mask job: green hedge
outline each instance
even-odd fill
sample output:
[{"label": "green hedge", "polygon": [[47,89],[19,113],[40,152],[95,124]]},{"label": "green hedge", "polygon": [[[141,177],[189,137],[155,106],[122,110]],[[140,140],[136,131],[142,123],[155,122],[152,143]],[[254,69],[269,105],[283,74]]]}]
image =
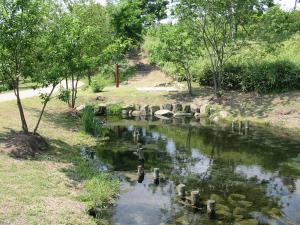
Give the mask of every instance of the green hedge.
[{"label": "green hedge", "polygon": [[[286,60],[277,60],[273,61],[263,61],[238,64],[240,63],[229,63],[225,65],[223,74],[222,78],[221,87],[226,90],[227,89],[231,89],[246,91],[255,91],[263,93],[278,92],[300,89],[300,67],[294,63],[290,61]],[[200,84],[213,86],[213,75],[211,70],[208,68],[204,70],[203,74],[200,79]]]}]

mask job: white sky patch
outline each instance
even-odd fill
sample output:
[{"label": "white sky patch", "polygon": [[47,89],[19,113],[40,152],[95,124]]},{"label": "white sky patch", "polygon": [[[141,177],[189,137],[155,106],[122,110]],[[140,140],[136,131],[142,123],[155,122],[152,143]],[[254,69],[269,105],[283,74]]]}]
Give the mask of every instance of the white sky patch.
[{"label": "white sky patch", "polygon": [[[282,9],[289,10],[290,10],[294,9],[295,3],[296,0],[275,0],[275,4],[276,3],[280,5]],[[297,9],[300,9],[300,5],[299,0],[297,0]]]}]

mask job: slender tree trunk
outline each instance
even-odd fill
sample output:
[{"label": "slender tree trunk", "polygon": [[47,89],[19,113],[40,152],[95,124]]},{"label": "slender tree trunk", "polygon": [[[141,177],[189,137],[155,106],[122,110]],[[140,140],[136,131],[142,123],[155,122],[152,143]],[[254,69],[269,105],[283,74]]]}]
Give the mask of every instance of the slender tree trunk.
[{"label": "slender tree trunk", "polygon": [[28,127],[25,116],[22,104],[20,97],[19,88],[19,78],[17,78],[16,81],[16,83],[14,87],[14,92],[17,99],[17,103],[19,111],[22,127],[23,132],[26,134],[28,134],[29,133],[28,128]]},{"label": "slender tree trunk", "polygon": [[92,73],[90,69],[88,72],[88,84],[91,85],[91,81]]},{"label": "slender tree trunk", "polygon": [[76,80],[74,94],[73,108],[75,108],[75,105],[77,97],[77,91],[78,87],[79,75],[77,75]]},{"label": "slender tree trunk", "polygon": [[72,74],[71,78],[72,88],[71,103],[71,107],[74,108],[74,88],[75,90],[74,83],[74,74]]},{"label": "slender tree trunk", "polygon": [[[66,89],[69,93],[69,86],[68,81],[68,77],[67,75],[65,79],[66,85]],[[70,106],[70,96],[69,95],[67,101],[69,108]]]},{"label": "slender tree trunk", "polygon": [[36,125],[34,129],[34,132],[32,133],[36,134],[37,131],[42,117],[47,104],[48,103],[53,92],[56,86],[57,85],[53,85],[52,89],[47,98],[49,98],[44,102],[43,107],[38,120]]},{"label": "slender tree trunk", "polygon": [[191,97],[193,95],[192,91],[192,87],[191,82],[188,78],[187,83],[188,87],[188,91]]}]

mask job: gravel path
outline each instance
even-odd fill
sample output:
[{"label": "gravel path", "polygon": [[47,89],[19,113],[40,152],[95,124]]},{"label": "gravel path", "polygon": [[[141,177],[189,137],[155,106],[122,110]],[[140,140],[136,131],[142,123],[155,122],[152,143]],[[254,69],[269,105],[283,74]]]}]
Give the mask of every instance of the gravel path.
[{"label": "gravel path", "polygon": [[[39,88],[34,90],[34,89],[21,90],[20,93],[20,98],[23,99],[38,96],[42,93],[50,93],[52,87],[48,87],[44,88]],[[0,102],[2,102],[16,100],[16,97],[13,91],[9,92],[8,92],[0,94]],[[54,91],[53,93],[58,92],[60,87],[61,86],[57,86]],[[83,83],[79,81],[78,83],[78,87],[80,87],[84,85]],[[65,87],[65,84],[61,85]],[[70,82],[69,85],[71,84]]]}]

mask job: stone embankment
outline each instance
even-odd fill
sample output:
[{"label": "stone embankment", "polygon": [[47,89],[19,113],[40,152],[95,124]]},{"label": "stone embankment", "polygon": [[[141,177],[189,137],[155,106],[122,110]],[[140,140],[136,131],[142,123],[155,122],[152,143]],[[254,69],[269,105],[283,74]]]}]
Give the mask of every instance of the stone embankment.
[{"label": "stone embankment", "polygon": [[[123,117],[144,117],[153,116],[162,119],[176,118],[185,117],[195,117],[196,119],[203,118],[208,118],[214,122],[225,121],[232,121],[232,115],[228,112],[224,110],[221,110],[212,105],[208,104],[203,104],[202,106],[198,106],[186,104],[182,104],[178,103],[174,104],[167,103],[160,105],[139,105],[139,104],[123,106],[121,108],[121,112],[120,112]],[[109,105],[102,104],[95,106],[95,115],[99,116],[106,115],[108,110]],[[79,111],[84,109],[84,105],[78,107],[77,110]]]}]

